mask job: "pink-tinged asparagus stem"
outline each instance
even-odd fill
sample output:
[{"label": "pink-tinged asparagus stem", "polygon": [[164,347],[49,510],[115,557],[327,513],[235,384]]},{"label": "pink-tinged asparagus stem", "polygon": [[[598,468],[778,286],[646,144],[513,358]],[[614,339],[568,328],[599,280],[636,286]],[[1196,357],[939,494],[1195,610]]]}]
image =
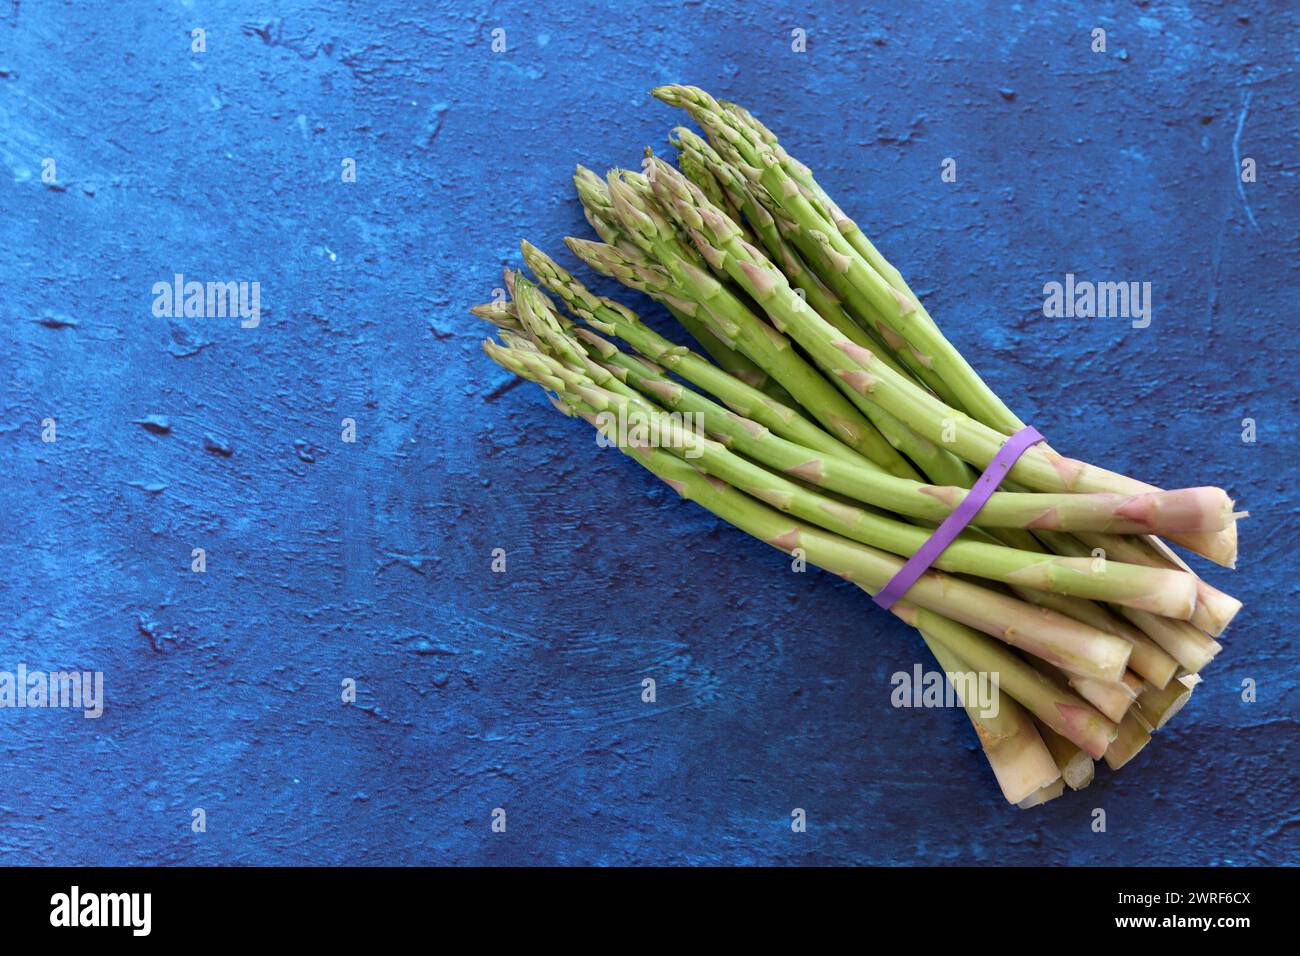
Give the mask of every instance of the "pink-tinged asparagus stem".
[{"label": "pink-tinged asparagus stem", "polygon": [[[1045,722],[1095,756],[1103,754],[1115,732],[1115,725],[1074,695],[1037,676],[1012,655],[980,637],[973,628],[989,628],[989,621],[981,619],[980,606],[991,597],[996,604],[1003,597],[933,573],[926,575],[894,609],[897,615],[946,645],[977,669],[1000,673],[1000,687],[1029,707]],[[658,449],[640,449],[636,458],[670,484],[675,490],[751,534],[789,553],[802,549],[810,562],[856,582],[871,593],[883,576],[869,571],[854,559],[853,552],[871,551],[807,526],[802,527],[719,482],[708,479],[668,453]],[[1007,621],[1014,621],[1025,606],[1009,599],[1003,603]],[[1028,609],[1030,619],[1048,620],[1063,617],[1042,609]],[[1108,650],[1127,658],[1127,645],[1115,640]],[[1057,660],[1056,665],[1072,670],[1083,669],[1077,661]],[[1013,627],[993,632],[1002,639],[1015,638]],[[1029,652],[1039,654],[1046,648],[1036,635],[1037,649]],[[1084,640],[1100,632],[1084,629]],[[962,627],[958,617],[964,617],[971,626]],[[891,577],[896,567],[891,563],[887,574]]]},{"label": "pink-tinged asparagus stem", "polygon": [[[1029,713],[1011,697],[1000,693],[995,714],[990,714],[975,703],[965,700],[963,682],[957,681],[953,685],[976,732],[982,748],[1007,802],[1018,804],[1059,779],[1060,772],[1043,742]],[[942,669],[949,675],[971,673],[973,669],[951,651],[937,638],[922,631],[922,636]]]},{"label": "pink-tinged asparagus stem", "polygon": [[[1103,549],[1107,556],[1124,562],[1162,568],[1187,570],[1187,566],[1170,551],[1159,549],[1159,542],[1145,539],[1134,540],[1109,534],[1089,532],[1075,534],[1087,547]],[[1197,607],[1191,619],[1192,624],[1216,637],[1221,634],[1242,607],[1241,602],[1197,578]]]},{"label": "pink-tinged asparagus stem", "polygon": [[[555,381],[564,381],[573,399],[597,416],[611,410],[627,421],[637,411],[655,443],[696,462],[700,469],[761,500],[847,538],[903,556],[914,554],[929,536],[924,530],[841,503],[772,473],[729,451],[725,446],[699,437],[616,380],[617,392],[604,391],[586,376],[602,370],[582,361],[580,343],[565,337],[557,322],[548,322],[544,299],[529,282],[518,279],[519,317],[538,345],[547,344],[554,356],[531,351],[512,354],[491,345],[485,346],[494,360],[518,373],[555,387]],[[934,563],[940,569],[988,577],[1000,581],[1119,602],[1166,614],[1185,612],[1193,598],[1192,579],[1184,574],[1111,563],[1096,569],[1091,562],[1051,557],[971,540],[957,540]],[[562,364],[575,356],[572,369]]]},{"label": "pink-tinged asparagus stem", "polygon": [[958,622],[905,600],[900,600],[891,608],[894,614],[929,637],[940,642],[976,671],[998,675],[1000,693],[1010,696],[1025,707],[1039,720],[1096,758],[1100,758],[1117,732],[1117,726],[1060,683],[1039,673],[1027,661],[997,642]]},{"label": "pink-tinged asparagus stem", "polygon": [[[1122,677],[1120,682],[1105,682],[1063,673],[1042,660],[1032,658],[1028,661],[1041,675],[1063,689],[1069,688],[1094,707],[1110,721],[1115,722],[1121,720],[1136,697],[1136,693],[1128,688]],[[1142,685],[1139,678],[1136,684]]]},{"label": "pink-tinged asparagus stem", "polygon": [[1079,747],[1040,722],[1038,726],[1040,736],[1053,758],[1065,783],[1072,789],[1077,791],[1086,787],[1093,781],[1095,769],[1094,760]]},{"label": "pink-tinged asparagus stem", "polygon": [[[1232,525],[1239,515],[1234,509],[1234,503],[1221,488],[1197,487],[1162,494],[1149,492],[1132,496],[1129,501],[1117,508],[1117,516],[1128,519],[1132,527],[1144,527],[1149,533],[1154,529],[1165,529],[1164,533],[1218,532]],[[1051,519],[1049,515],[1035,527],[1051,529]]]},{"label": "pink-tinged asparagus stem", "polygon": [[1133,713],[1148,731],[1154,732],[1160,729],[1181,710],[1191,697],[1196,686],[1201,680],[1200,675],[1190,674],[1173,680],[1165,689],[1147,688],[1139,696]]},{"label": "pink-tinged asparagus stem", "polygon": [[[927,573],[908,591],[910,601],[1008,642],[1070,673],[1117,681],[1125,669],[1130,651],[1129,644],[1048,610],[1034,607],[954,577],[933,571]],[[899,558],[796,521],[745,497],[727,484],[704,481],[689,488],[687,496],[732,523],[788,554],[802,550],[811,562],[876,592],[903,566]],[[661,461],[675,457],[666,452],[652,456]]]},{"label": "pink-tinged asparagus stem", "polygon": [[[569,349],[574,350],[572,349],[576,349],[576,346],[573,346],[572,343],[569,343]],[[552,334],[553,334],[557,331],[553,329],[552,329]]]},{"label": "pink-tinged asparagus stem", "polygon": [[1151,740],[1151,735],[1131,711],[1119,724],[1119,733],[1104,753],[1104,758],[1111,770],[1119,770],[1137,755]]}]

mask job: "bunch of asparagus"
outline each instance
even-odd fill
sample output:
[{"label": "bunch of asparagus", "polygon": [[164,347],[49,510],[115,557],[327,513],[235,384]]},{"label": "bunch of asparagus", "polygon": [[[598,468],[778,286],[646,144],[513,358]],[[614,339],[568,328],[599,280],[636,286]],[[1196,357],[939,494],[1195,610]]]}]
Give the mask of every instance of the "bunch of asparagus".
[{"label": "bunch of asparagus", "polygon": [[[769,130],[744,109],[690,86],[666,86],[652,91],[659,100],[685,109],[707,136],[673,130],[680,170],[647,152],[640,170],[614,170],[604,179],[579,166],[575,181],[586,217],[602,241],[566,238],[567,247],[589,267],[661,302],[709,357],[662,336],[622,304],[595,294],[539,249],[525,242],[522,255],[537,281],[507,270],[508,295],[471,310],[499,328],[484,350],[500,366],[543,387],[564,414],[585,419],[606,439],[678,492],[755,537],[876,594],[958,505],[1008,437],[1025,427],[952,346],[900,274]],[[963,700],[1006,800],[1028,808],[1089,784],[1098,758],[1118,770],[1184,705],[1241,604],[1195,575],[1157,534],[1224,567],[1235,566],[1237,518],[1226,492],[1209,486],[1166,491],[1036,445],[1019,459],[970,525],[890,610],[919,631],[944,672],[996,674],[1000,698],[996,714]]]}]

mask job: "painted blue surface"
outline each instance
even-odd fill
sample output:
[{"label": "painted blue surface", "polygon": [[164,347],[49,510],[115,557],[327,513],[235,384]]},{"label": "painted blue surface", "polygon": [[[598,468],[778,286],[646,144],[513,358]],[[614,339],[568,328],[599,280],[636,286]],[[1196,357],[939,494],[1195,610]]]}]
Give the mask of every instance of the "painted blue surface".
[{"label": "painted blue surface", "polygon": [[[501,4],[65,4],[14,2],[0,16],[0,241],[9,345],[0,352],[0,447],[7,532],[0,540],[0,666],[102,670],[108,702],[99,721],[61,710],[0,710],[0,863],[971,863],[1122,864],[1295,862],[1297,854],[1296,478],[1297,64],[1297,10],[1277,3],[910,3],[881,14],[773,3]],[[464,310],[488,297],[523,236],[558,253],[563,234],[588,235],[568,182],[573,165],[629,165],[682,118],[646,93],[666,81],[694,82],[749,105],[810,165],[909,277],[947,332],[998,391],[1062,450],[1163,485],[1224,484],[1255,516],[1243,529],[1241,571],[1206,574],[1248,604],[1193,702],[1126,770],[1031,813],[1004,806],[963,714],[891,708],[889,674],[927,660],[916,636],[828,574],[789,575],[787,559],[689,506],[492,366],[478,351],[485,329]],[[1143,331],[1121,320],[1044,319],[1041,287],[1065,275],[1153,282],[1155,320]],[[177,272],[202,280],[259,280],[262,320],[155,318],[151,286]],[[1238,187],[1237,162],[1255,159],[1259,181]],[[790,29],[808,30],[807,53],[790,52]],[[491,549],[507,550],[508,573],[490,573]],[[1108,30],[1107,53],[1089,51],[1092,28]],[[657,680],[657,704],[640,703],[642,678]],[[944,157],[958,160],[958,182],[939,182]],[[357,704],[340,702],[343,679],[358,681]],[[1240,701],[1243,679],[1258,681],[1258,703]],[[793,808],[807,810],[808,832],[791,833]],[[507,809],[507,832],[489,832],[495,807]],[[206,29],[206,53],[190,52],[193,27]],[[190,571],[192,548],[206,549],[207,572]],[[1095,807],[1108,811],[1108,832],[1090,831]],[[1258,422],[1258,442],[1241,442],[1244,417]],[[56,160],[57,183],[41,182],[44,158]],[[509,50],[490,52],[499,26]]]}]

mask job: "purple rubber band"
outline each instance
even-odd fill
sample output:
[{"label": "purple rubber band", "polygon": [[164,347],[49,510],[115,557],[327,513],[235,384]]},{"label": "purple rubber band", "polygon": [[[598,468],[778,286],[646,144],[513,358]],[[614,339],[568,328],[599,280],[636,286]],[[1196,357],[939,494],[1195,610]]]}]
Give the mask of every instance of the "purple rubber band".
[{"label": "purple rubber band", "polygon": [[1029,447],[1044,440],[1036,429],[1027,426],[1008,439],[997,453],[963,500],[938,527],[930,537],[887,583],[874,599],[876,603],[887,610],[909,590],[974,518],[982,507],[997,489],[1009,471]]}]

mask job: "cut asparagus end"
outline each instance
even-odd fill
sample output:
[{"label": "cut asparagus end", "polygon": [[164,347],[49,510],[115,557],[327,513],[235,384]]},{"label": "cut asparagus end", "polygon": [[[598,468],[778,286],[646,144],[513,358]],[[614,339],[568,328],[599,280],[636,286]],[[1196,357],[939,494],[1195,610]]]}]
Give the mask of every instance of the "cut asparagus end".
[{"label": "cut asparagus end", "polygon": [[1202,679],[1196,674],[1188,674],[1174,680],[1164,689],[1148,688],[1139,695],[1134,712],[1137,717],[1150,732],[1158,731],[1176,715],[1190,699],[1195,687]]},{"label": "cut asparagus end", "polygon": [[1125,673],[1119,682],[1107,682],[1078,677],[1070,678],[1070,684],[1079,695],[1090,702],[1105,716],[1116,723],[1120,722],[1136,700],[1139,692],[1144,687],[1144,682],[1130,671]]},{"label": "cut asparagus end", "polygon": [[1197,590],[1197,608],[1191,620],[1193,624],[1207,631],[1213,637],[1220,636],[1243,606],[1241,601],[1198,579]]},{"label": "cut asparagus end", "polygon": [[1021,809],[1028,809],[1043,804],[1060,796],[1064,793],[1065,782],[1062,778],[1057,781],[1041,788],[1016,804]]},{"label": "cut asparagus end", "polygon": [[1095,770],[1095,764],[1091,757],[1081,751],[1061,770],[1063,780],[1075,791],[1086,788],[1093,781]]},{"label": "cut asparagus end", "polygon": [[1074,790],[1082,789],[1090,784],[1094,776],[1095,763],[1092,757],[1077,746],[1048,727],[1039,722],[1037,726],[1042,739],[1052,756],[1064,782]]},{"label": "cut asparagus end", "polygon": [[1238,539],[1236,522],[1234,522],[1221,531],[1212,532],[1176,534],[1166,535],[1170,540],[1226,568],[1235,569],[1238,551]]},{"label": "cut asparagus end", "polygon": [[1135,757],[1151,741],[1151,735],[1131,711],[1119,724],[1119,732],[1105,752],[1104,758],[1111,770],[1119,770]]},{"label": "cut asparagus end", "polygon": [[1013,587],[1013,591],[1031,603],[1056,610],[1084,623],[1125,640],[1131,647],[1129,667],[1148,682],[1159,687],[1164,687],[1178,670],[1179,663],[1142,631],[1128,622],[1121,620],[1098,604],[1035,589]]}]

